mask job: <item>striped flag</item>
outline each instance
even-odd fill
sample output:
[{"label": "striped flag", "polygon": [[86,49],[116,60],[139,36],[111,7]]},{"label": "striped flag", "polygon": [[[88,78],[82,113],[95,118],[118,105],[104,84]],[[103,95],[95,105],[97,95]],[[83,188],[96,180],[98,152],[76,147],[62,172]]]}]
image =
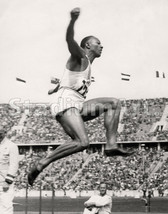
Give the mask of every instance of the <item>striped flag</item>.
[{"label": "striped flag", "polygon": [[92,75],[91,80],[91,82],[95,82],[95,79]]},{"label": "striped flag", "polygon": [[158,72],[160,71],[156,71],[156,78],[161,78],[159,77],[166,78],[165,75],[164,71],[163,73],[162,71],[162,75]]},{"label": "striped flag", "polygon": [[26,81],[20,78],[17,78],[16,76],[16,80],[22,82],[26,83]]},{"label": "striped flag", "polygon": [[129,74],[121,73],[121,80],[128,81],[130,80],[131,75]]},{"label": "striped flag", "polygon": [[156,71],[156,78],[159,78],[159,71]]}]

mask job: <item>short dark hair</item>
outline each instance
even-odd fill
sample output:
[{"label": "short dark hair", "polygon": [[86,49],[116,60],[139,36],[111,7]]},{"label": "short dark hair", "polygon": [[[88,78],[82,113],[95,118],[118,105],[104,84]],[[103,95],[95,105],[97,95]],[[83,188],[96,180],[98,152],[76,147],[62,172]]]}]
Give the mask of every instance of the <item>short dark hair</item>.
[{"label": "short dark hair", "polygon": [[81,47],[84,48],[85,48],[86,43],[92,38],[96,38],[93,36],[88,36],[84,38],[83,38],[80,44]]}]

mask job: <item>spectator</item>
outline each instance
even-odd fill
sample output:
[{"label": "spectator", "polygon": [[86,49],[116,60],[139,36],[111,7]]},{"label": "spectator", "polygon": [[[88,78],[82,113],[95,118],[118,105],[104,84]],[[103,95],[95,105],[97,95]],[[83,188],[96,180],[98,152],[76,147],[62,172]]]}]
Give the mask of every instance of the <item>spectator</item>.
[{"label": "spectator", "polygon": [[0,189],[0,209],[1,213],[6,214],[13,214],[13,206],[14,190],[14,186],[13,181],[15,176],[18,169],[18,149],[16,145],[17,144],[15,144],[5,137],[5,132],[1,127],[0,130]]},{"label": "spectator", "polygon": [[99,188],[100,194],[92,196],[91,197],[91,198],[84,203],[85,207],[84,212],[84,214],[90,214],[88,213],[95,214],[109,214],[111,213],[112,205],[112,200],[111,196],[107,195],[107,187],[106,183],[102,182],[101,181]]}]

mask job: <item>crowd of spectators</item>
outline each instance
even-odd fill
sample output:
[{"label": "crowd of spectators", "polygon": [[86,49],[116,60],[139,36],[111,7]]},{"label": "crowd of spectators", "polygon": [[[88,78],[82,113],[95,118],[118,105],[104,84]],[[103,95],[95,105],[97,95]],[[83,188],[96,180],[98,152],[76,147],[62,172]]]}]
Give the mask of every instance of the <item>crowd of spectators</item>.
[{"label": "crowd of spectators", "polygon": [[18,113],[18,111],[10,106],[9,104],[0,104],[0,123],[3,128],[7,131],[9,131],[13,126],[17,125],[19,121],[21,118],[21,112]]},{"label": "crowd of spectators", "polygon": [[26,114],[26,118],[24,124],[25,129],[22,129],[22,132],[15,132],[14,142],[18,143],[22,142],[27,143],[49,143],[55,140],[57,140],[57,142],[63,142],[68,139],[67,135],[64,132],[61,127],[52,116],[50,112],[50,109],[45,105],[38,105],[30,108],[29,109],[28,113]]},{"label": "crowd of spectators", "polygon": [[[162,160],[164,152],[163,150],[158,151],[155,149],[150,148],[145,150],[136,150],[135,154],[130,157],[123,158],[119,157],[107,157],[103,155],[100,151],[95,153],[90,157],[89,152],[84,155],[83,153],[78,153],[67,157],[52,163],[39,175],[32,188],[35,190],[39,190],[40,183],[43,190],[52,190],[52,183],[56,190],[73,190],[77,191],[88,190],[94,190],[98,185],[101,180],[106,181],[108,184],[110,190],[118,191],[127,190],[137,190],[144,182],[148,182],[148,187],[157,189],[163,185],[165,189],[165,182],[167,174],[167,161],[163,166],[160,171],[154,174],[154,176],[149,179],[149,176],[153,169],[153,164],[156,166],[157,163]],[[40,159],[48,155],[50,151],[39,150],[31,153],[25,151],[25,154],[20,162],[18,175],[15,182],[17,189],[24,189],[27,184],[27,174],[30,168]],[[87,164],[83,164],[89,156],[90,158]],[[76,172],[78,174],[75,176]]]},{"label": "crowd of spectators", "polygon": [[149,132],[153,124],[159,121],[160,120],[167,101],[168,101],[168,99],[162,98],[158,99],[148,99],[142,100],[144,99],[138,100],[129,100],[125,101],[126,108],[126,112],[125,112],[121,121],[122,124],[124,124],[123,129],[121,133],[119,133],[119,141],[142,141],[146,140],[150,141],[154,135],[155,133],[150,134]]},{"label": "crowd of spectators", "polygon": [[109,189],[114,190],[137,190],[143,182],[146,177],[147,179],[152,170],[152,165],[155,161],[155,165],[159,161],[163,154],[162,151],[157,151],[153,149],[143,151],[138,149],[133,156],[125,158],[115,157],[106,157],[101,154],[97,153],[90,161],[88,165],[84,167],[82,171],[73,183],[73,188],[82,189],[86,189],[90,190],[94,189],[100,180],[105,180],[109,185]]},{"label": "crowd of spectators", "polygon": [[[80,153],[76,153],[78,154],[75,154],[52,163],[39,175],[33,186],[34,191],[35,190],[39,190],[40,182],[43,190],[51,190],[52,188],[52,183],[54,183],[54,187],[58,190],[63,189],[64,185],[68,182],[81,167],[85,157]],[[21,189],[26,188],[27,182],[27,175],[30,168],[34,166],[38,160],[47,156],[53,150],[47,151],[42,150],[38,150],[31,153],[30,152],[26,152],[19,163],[19,168],[18,175],[16,178],[15,184],[17,188],[17,189]]]},{"label": "crowd of spectators", "polygon": [[[107,157],[102,155],[102,151],[96,152],[95,154],[86,165],[83,165],[85,158],[83,153],[78,153],[66,158],[60,160],[51,164],[40,174],[33,187],[36,191],[41,183],[44,190],[51,190],[51,183],[54,183],[55,189],[62,190],[66,188],[76,190],[93,190],[101,179],[106,181],[108,183],[111,190],[134,190],[139,188],[146,180],[146,185],[151,188],[156,188],[162,192],[166,187],[166,182],[168,169],[167,166],[168,161],[161,167],[160,171],[156,172],[149,180],[149,175],[158,162],[162,159],[163,151],[157,151],[151,148],[146,150],[137,150],[133,156],[125,158],[117,157]],[[10,130],[10,136],[14,142],[26,144],[38,144],[55,142],[60,143],[68,141],[69,137],[64,132],[61,127],[51,115],[50,110],[47,105],[35,105],[30,107],[26,112],[24,108],[19,112],[8,104],[0,104],[0,120],[1,124],[5,129]],[[162,130],[157,131],[157,133],[149,133],[154,123],[160,121],[168,99],[164,98],[158,98],[160,99],[130,100],[122,101],[122,105],[125,110],[122,118],[120,122],[122,128],[118,134],[118,141],[141,141],[152,140],[155,135],[157,140],[168,140],[168,131]],[[26,187],[27,183],[27,174],[30,168],[41,158],[45,157],[50,151],[41,150],[31,152],[25,151],[19,164],[20,164],[17,178],[15,183],[18,190]],[[103,113],[101,116],[91,121],[86,122],[86,127],[90,141],[91,142],[104,142],[106,141],[103,117]],[[73,178],[76,172],[79,172],[77,177]],[[21,128],[17,130],[17,125]],[[89,156],[89,152],[88,150],[87,156]],[[14,126],[16,129],[12,129]],[[67,187],[67,182],[69,182]]]},{"label": "crowd of spectators", "polygon": [[[155,122],[159,121],[163,113],[166,103],[168,99],[164,98],[160,98],[158,99],[150,99],[128,100],[122,101],[122,105],[125,111],[120,122],[122,128],[118,134],[118,141],[138,141],[151,140],[156,133],[150,133],[150,129]],[[55,141],[56,142],[63,142],[68,140],[69,138],[64,132],[60,125],[56,121],[54,117],[51,114],[49,106],[39,104],[30,107],[28,112],[25,117],[25,120],[23,125],[24,127],[21,132],[13,131],[13,138],[14,142],[19,143],[47,143]],[[91,121],[86,122],[86,127],[90,141],[93,142],[106,142],[103,113],[101,116]],[[156,139],[167,139],[168,137],[167,132],[162,132]],[[3,119],[5,121],[4,116]]]},{"label": "crowd of spectators", "polygon": [[162,131],[158,131],[156,135],[157,137],[155,138],[159,141],[160,140],[166,140],[167,142],[168,138],[168,130],[164,130]]},{"label": "crowd of spectators", "polygon": [[168,159],[160,165],[162,166],[154,173],[153,174],[150,179],[147,180],[147,185],[149,189],[157,189],[159,193],[159,196],[164,196],[164,192],[167,188],[168,190]]}]

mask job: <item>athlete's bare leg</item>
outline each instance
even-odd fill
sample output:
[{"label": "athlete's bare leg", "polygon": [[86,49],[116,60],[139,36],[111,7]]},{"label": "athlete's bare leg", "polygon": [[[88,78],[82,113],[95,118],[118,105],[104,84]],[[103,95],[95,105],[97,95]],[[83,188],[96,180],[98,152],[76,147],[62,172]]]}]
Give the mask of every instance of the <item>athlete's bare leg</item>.
[{"label": "athlete's bare leg", "polygon": [[52,162],[65,157],[72,154],[85,150],[89,145],[89,142],[87,134],[84,126],[84,122],[79,112],[76,108],[70,108],[59,116],[57,116],[57,120],[62,126],[67,134],[72,138],[72,142],[65,143],[57,147],[50,155],[45,158],[40,160],[37,165],[31,171],[28,175],[28,181],[31,186],[38,175],[38,174]]},{"label": "athlete's bare leg", "polygon": [[119,148],[116,143],[116,137],[119,120],[121,106],[119,100],[112,98],[97,98],[88,101],[84,103],[83,109],[81,113],[75,108],[71,108],[67,110],[59,116],[57,116],[57,120],[62,126],[67,134],[72,138],[72,142],[65,143],[56,148],[50,155],[43,159],[39,161],[38,165],[29,173],[28,177],[28,181],[31,186],[35,179],[42,170],[48,166],[52,162],[65,157],[72,154],[85,150],[89,146],[89,142],[87,134],[85,129],[84,122],[85,121],[91,120],[95,118],[104,113],[104,123],[106,130],[107,143],[106,145],[105,152],[107,156],[122,155],[122,156],[131,154],[126,151]]},{"label": "athlete's bare leg", "polygon": [[103,113],[104,113],[104,125],[106,130],[106,134],[107,142],[105,148],[105,152],[107,156],[121,155],[124,156],[130,155],[133,153],[124,150],[118,147],[116,143],[117,139],[117,132],[121,108],[121,104],[119,100],[114,98],[97,98],[85,102],[83,107],[82,116],[85,122],[86,121],[96,118]]}]

